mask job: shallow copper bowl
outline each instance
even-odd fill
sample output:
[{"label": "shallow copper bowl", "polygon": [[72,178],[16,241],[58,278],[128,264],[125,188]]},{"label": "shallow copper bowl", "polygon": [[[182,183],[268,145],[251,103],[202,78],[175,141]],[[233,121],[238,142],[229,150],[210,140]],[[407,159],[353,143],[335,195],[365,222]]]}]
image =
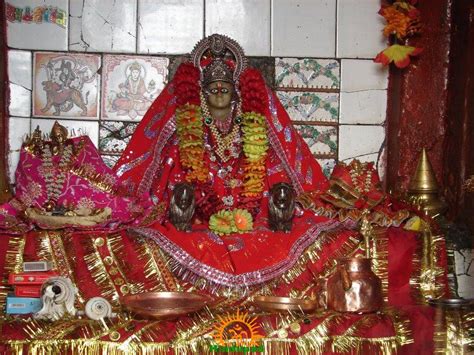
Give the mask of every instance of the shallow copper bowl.
[{"label": "shallow copper bowl", "polygon": [[288,310],[297,311],[302,311],[307,313],[313,311],[317,308],[318,302],[315,300],[309,300],[290,298],[286,297],[268,296],[258,296],[253,299],[253,303],[261,309],[265,311],[273,312],[290,311]]},{"label": "shallow copper bowl", "polygon": [[125,296],[120,300],[129,310],[138,315],[148,318],[160,319],[167,318],[173,318],[198,311],[203,308],[207,304],[211,303],[213,299],[207,296],[194,293],[178,292],[148,292],[139,294]]},{"label": "shallow copper bowl", "polygon": [[432,299],[428,300],[428,303],[433,306],[439,307],[450,308],[461,308],[465,307],[474,306],[474,299],[454,298],[442,298],[438,299]]}]

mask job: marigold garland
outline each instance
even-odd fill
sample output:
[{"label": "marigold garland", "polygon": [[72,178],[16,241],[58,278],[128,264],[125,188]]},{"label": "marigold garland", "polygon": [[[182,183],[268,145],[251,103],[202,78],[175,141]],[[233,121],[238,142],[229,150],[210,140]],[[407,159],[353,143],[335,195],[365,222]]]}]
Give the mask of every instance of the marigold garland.
[{"label": "marigold garland", "polygon": [[227,210],[221,210],[210,217],[209,224],[209,229],[220,235],[235,233],[242,233],[253,230],[253,220],[251,214],[247,211],[243,209],[235,209],[231,211]]},{"label": "marigold garland", "polygon": [[196,181],[204,184],[208,179],[208,169],[205,163],[204,156],[204,137],[202,116],[200,107],[195,105],[186,104],[176,110],[177,133],[179,140],[179,145],[180,161],[183,168],[188,169],[188,173],[186,176],[186,180],[190,182]]},{"label": "marigold garland", "polygon": [[264,188],[264,180],[266,173],[266,158],[269,145],[267,135],[266,119],[263,115],[253,112],[243,113],[242,121],[243,143],[243,149],[245,157],[244,167],[244,176],[242,196],[247,197],[260,198]]}]

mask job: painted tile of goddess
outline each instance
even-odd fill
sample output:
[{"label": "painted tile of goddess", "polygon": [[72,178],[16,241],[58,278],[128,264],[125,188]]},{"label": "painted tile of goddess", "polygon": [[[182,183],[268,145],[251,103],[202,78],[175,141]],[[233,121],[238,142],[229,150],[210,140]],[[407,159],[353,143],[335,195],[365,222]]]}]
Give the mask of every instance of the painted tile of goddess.
[{"label": "painted tile of goddess", "polygon": [[87,54],[50,53],[42,52],[36,52],[34,58],[33,115],[39,117],[56,117],[90,119],[97,119],[98,113],[99,75],[97,72],[100,67],[100,56]]},{"label": "painted tile of goddess", "polygon": [[140,121],[143,116],[154,100],[160,94],[166,83],[169,62],[168,58],[132,56],[127,56],[105,55],[104,60],[102,91],[102,118],[112,120]]}]

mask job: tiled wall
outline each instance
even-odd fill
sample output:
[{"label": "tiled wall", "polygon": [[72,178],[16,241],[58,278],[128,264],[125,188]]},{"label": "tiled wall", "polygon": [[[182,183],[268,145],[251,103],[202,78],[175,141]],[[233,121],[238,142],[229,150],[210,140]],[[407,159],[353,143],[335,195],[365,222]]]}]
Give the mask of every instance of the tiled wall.
[{"label": "tiled wall", "polygon": [[380,0],[75,0],[6,0],[8,60],[10,87],[10,125],[9,144],[10,174],[12,178],[17,162],[22,138],[38,125],[47,133],[55,119],[76,132],[89,134],[108,164],[114,164],[150,103],[159,93],[182,59],[180,55],[190,52],[198,40],[212,33],[226,34],[237,40],[251,58],[251,64],[262,70],[267,81],[275,90],[315,155],[328,174],[337,159],[346,160],[356,157],[362,160],[379,160],[379,170],[384,171],[383,160],[384,128],[387,92],[387,71],[370,61],[384,46],[381,17],[377,14]]}]

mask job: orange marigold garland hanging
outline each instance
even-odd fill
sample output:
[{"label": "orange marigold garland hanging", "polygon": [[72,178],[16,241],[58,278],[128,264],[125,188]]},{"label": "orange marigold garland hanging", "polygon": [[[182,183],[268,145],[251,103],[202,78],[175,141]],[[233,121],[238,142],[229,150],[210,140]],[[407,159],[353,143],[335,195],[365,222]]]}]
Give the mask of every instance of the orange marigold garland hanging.
[{"label": "orange marigold garland hanging", "polygon": [[195,105],[186,104],[176,110],[177,132],[179,140],[179,150],[181,166],[189,171],[185,179],[189,182],[193,182],[196,181],[204,184],[208,179],[208,169],[205,163],[204,156],[204,137],[202,116],[200,107]]},{"label": "orange marigold garland hanging", "polygon": [[383,33],[387,38],[391,39],[392,45],[382,51],[375,57],[374,61],[386,65],[392,62],[399,68],[404,68],[408,66],[410,62],[410,56],[416,56],[422,52],[422,48],[411,47],[405,44],[408,38],[419,33],[421,29],[420,18],[420,12],[415,8],[416,0],[402,0],[393,2],[391,5],[385,5],[380,9],[379,14],[384,17],[387,23],[384,28]]}]

